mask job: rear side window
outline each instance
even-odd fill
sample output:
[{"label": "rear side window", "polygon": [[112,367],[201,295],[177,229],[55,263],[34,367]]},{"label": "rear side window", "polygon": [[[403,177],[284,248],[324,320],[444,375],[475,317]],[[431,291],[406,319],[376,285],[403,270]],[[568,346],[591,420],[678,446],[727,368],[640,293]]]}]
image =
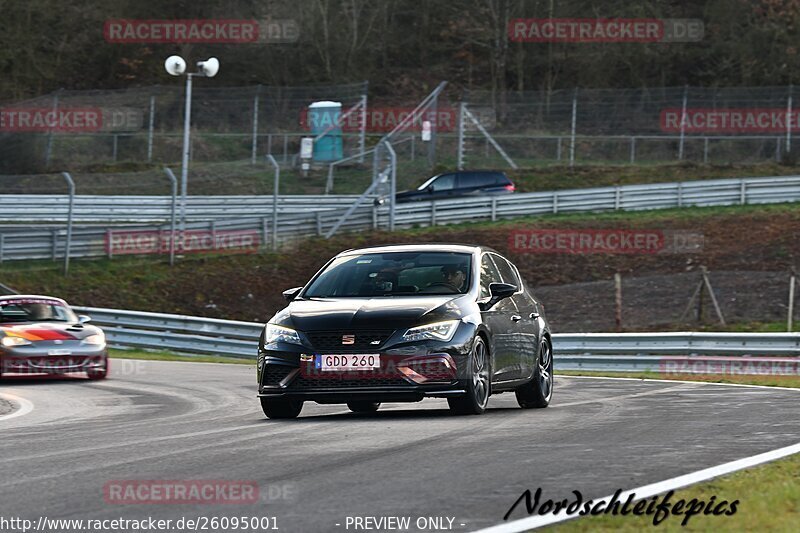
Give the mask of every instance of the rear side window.
[{"label": "rear side window", "polygon": [[490,187],[498,185],[505,185],[510,183],[508,179],[501,173],[489,172],[466,172],[458,174],[458,188],[467,188]]}]

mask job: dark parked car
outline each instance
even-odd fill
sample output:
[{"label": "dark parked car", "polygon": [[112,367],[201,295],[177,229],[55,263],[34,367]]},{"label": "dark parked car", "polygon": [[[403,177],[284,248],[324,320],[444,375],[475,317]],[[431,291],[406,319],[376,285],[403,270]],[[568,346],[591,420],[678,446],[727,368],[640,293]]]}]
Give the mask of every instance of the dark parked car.
[{"label": "dark parked car", "polygon": [[[435,200],[477,195],[491,195],[508,194],[514,192],[515,186],[511,179],[502,172],[496,171],[456,171],[437,175],[430,178],[414,190],[400,192],[395,195],[398,203],[414,201]],[[378,203],[383,203],[384,199]]]},{"label": "dark parked car", "polygon": [[521,408],[547,407],[553,391],[553,368],[551,334],[544,313],[544,306],[532,295],[515,266],[493,250],[478,246],[429,244],[388,246],[345,251],[333,258],[303,287],[292,288],[283,293],[290,304],[271,318],[263,331],[259,344],[257,369],[260,401],[264,412],[269,418],[295,418],[306,400],[321,403],[345,403],[354,412],[371,412],[377,410],[381,402],[414,402],[430,396],[446,398],[453,412],[479,414],[485,411],[490,395],[514,391]]},{"label": "dark parked car", "polygon": [[47,296],[29,295],[0,296],[0,377],[4,373],[43,374],[57,374],[85,372],[90,379],[104,379],[108,370],[108,355],[104,332],[97,327],[87,324],[89,317],[76,315],[64,300]]}]

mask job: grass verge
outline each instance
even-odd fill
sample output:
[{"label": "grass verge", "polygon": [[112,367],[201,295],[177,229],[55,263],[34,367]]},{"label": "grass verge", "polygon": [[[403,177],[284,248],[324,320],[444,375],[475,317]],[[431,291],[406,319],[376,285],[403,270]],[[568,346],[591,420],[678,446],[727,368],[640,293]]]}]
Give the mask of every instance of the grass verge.
[{"label": "grass verge", "polygon": [[138,350],[131,350],[109,349],[109,356],[113,359],[122,359],[141,360],[164,361],[198,362],[205,363],[223,363],[253,365],[255,364],[255,360],[209,355],[181,355],[168,352],[162,352]]},{"label": "grass verge", "polygon": [[[543,531],[568,532],[593,532],[598,531],[633,532],[654,529],[660,532],[695,531],[701,532],[730,531],[796,531],[800,518],[800,453],[787,458],[737,472],[677,491],[671,499],[673,503],[681,499],[687,502],[694,500],[709,502],[713,496],[716,502],[739,500],[736,513],[731,516],[697,515],[690,518],[686,526],[682,525],[683,516],[670,516],[658,525],[654,525],[652,516],[616,516],[606,515],[585,517],[543,529]],[[617,377],[681,380],[774,386],[800,388],[800,376],[722,376],[700,375],[664,375],[656,373],[629,373],[564,372],[558,375]]]}]

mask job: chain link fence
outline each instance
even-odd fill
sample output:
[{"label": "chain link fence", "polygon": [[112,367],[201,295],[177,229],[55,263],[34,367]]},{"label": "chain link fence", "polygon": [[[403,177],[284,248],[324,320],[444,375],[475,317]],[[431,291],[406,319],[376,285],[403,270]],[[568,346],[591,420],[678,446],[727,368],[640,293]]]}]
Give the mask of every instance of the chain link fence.
[{"label": "chain link fence", "polygon": [[[637,274],[622,276],[621,291],[622,295],[621,326],[624,331],[648,330],[653,328],[692,329],[705,325],[716,327],[720,324],[710,293],[705,288],[695,296],[703,277],[699,271],[672,274],[646,275]],[[709,281],[726,324],[749,323],[781,323],[784,329],[787,323],[791,273],[770,271],[733,271],[722,270],[709,272]],[[615,280],[611,279],[554,286],[534,287],[534,293],[545,303],[547,315],[555,331],[596,332],[616,330]]]}]

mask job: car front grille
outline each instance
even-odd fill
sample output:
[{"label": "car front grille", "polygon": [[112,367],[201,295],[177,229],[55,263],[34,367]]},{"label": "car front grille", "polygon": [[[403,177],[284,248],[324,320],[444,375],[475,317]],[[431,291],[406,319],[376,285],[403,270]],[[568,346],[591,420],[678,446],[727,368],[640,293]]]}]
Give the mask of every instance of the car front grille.
[{"label": "car front grille", "polygon": [[268,364],[263,371],[262,384],[264,386],[278,386],[280,383],[294,368],[286,365]]},{"label": "car front grille", "polygon": [[[342,331],[317,331],[305,332],[317,353],[373,353],[380,348],[394,332],[394,330],[357,330],[353,331],[341,330]],[[350,336],[354,336],[354,342],[351,344],[343,344],[343,339]]]}]

